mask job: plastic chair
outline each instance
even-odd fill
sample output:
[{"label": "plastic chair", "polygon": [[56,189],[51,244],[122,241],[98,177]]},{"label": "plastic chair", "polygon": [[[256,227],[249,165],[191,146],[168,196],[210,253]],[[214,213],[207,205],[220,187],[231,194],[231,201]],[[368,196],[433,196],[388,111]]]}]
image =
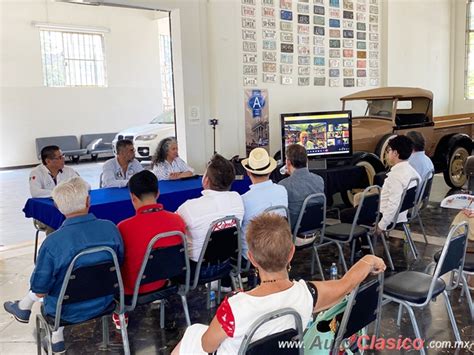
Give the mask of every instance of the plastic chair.
[{"label": "plastic chair", "polygon": [[[121,330],[124,352],[126,355],[130,354],[129,344],[124,314],[125,310],[124,303],[124,292],[122,278],[120,272],[120,267],[115,251],[109,247],[95,247],[84,250],[76,255],[70,263],[64,278],[58,298],[56,307],[55,316],[45,314],[43,306],[41,309],[41,314],[37,314],[36,321],[37,351],[41,355],[41,329],[44,328],[48,339],[48,354],[52,354],[52,332],[57,331],[60,326],[66,326],[83,323],[92,319],[102,317],[103,341],[101,345],[101,349],[107,349],[109,343],[108,320],[109,316],[113,313],[116,308],[116,303],[113,299],[111,303],[101,314],[79,323],[70,323],[61,319],[61,314],[63,305],[94,299],[99,297],[119,295],[118,312],[121,326]],[[110,254],[112,260],[75,268],[76,263],[79,258],[85,255],[95,254],[93,253],[106,253]]]},{"label": "plastic chair", "polygon": [[[373,185],[366,188],[362,193],[352,224],[346,223],[339,223],[332,225],[326,226],[324,236],[320,241],[320,243],[314,246],[317,254],[319,248],[333,244],[336,244],[339,251],[339,258],[343,265],[345,273],[347,270],[347,266],[343,252],[343,248],[345,244],[351,245],[351,264],[353,263],[355,251],[355,243],[358,237],[366,236],[372,254],[374,255],[374,249],[370,237],[370,232],[378,222],[379,218],[380,196],[380,186]],[[324,281],[324,274],[321,265],[318,265],[320,273]]]},{"label": "plastic chair", "polygon": [[[241,274],[241,256],[242,252],[240,230],[240,220],[234,216],[227,216],[212,222],[209,228],[197,263],[194,272],[193,281],[190,287],[191,290],[194,290],[198,284],[208,284],[213,281],[218,280],[218,302],[220,303],[221,297],[220,286],[222,278],[229,276],[231,277],[233,290],[237,289],[235,278],[239,279],[237,284],[241,285],[240,272]],[[203,265],[208,266],[218,265],[231,259],[236,259],[236,265],[232,266],[229,262],[229,267],[210,277],[204,278],[200,278],[200,272]],[[207,308],[210,309],[209,295],[210,291],[210,287],[206,286],[207,292]]]},{"label": "plastic chair", "polygon": [[[287,348],[280,347],[281,342],[288,341],[293,341],[297,342],[303,339],[303,329],[301,316],[293,308],[285,308],[280,310],[274,311],[258,318],[252,325],[246,333],[244,337],[238,352],[239,355],[280,354],[303,354],[303,347]],[[252,343],[251,341],[254,335],[261,326],[275,319],[288,315],[293,317],[294,319],[296,329],[292,328],[276,333],[268,335]]]},{"label": "plastic chair", "polygon": [[[397,302],[400,306],[397,323],[399,325],[402,314],[402,307],[406,308],[409,314],[416,338],[421,338],[413,308],[424,308],[435,298],[442,293],[444,298],[448,314],[455,337],[457,341],[461,341],[459,332],[449,299],[447,290],[458,287],[464,266],[467,244],[468,226],[466,221],[451,228],[441,254],[437,265],[433,275],[415,271],[404,271],[390,277],[385,281],[383,305],[392,302]],[[440,277],[452,271],[458,271],[458,276],[456,280],[448,289],[445,283]],[[425,350],[421,348],[420,353],[425,355]]]},{"label": "plastic chair", "polygon": [[331,349],[330,353],[335,355],[339,354],[339,348],[342,342],[369,325],[375,321],[375,333],[378,337],[380,327],[384,277],[383,273],[380,273],[377,278],[356,287],[349,296],[347,304],[341,322],[338,327],[336,333]]},{"label": "plastic chair", "polygon": [[[163,300],[175,294],[179,294],[181,298],[187,326],[191,325],[186,295],[189,289],[190,275],[190,270],[185,235],[177,230],[164,233],[160,233],[150,240],[143,258],[142,264],[135,283],[133,296],[126,296],[126,303],[125,307],[127,312],[133,311],[137,305],[147,304],[159,300]],[[160,280],[164,280],[176,278],[185,274],[184,285],[179,286],[175,281],[155,291],[139,294],[139,287]],[[182,238],[182,243],[174,246],[152,248],[158,241],[173,236],[178,236]],[[160,302],[160,327],[164,329],[165,311],[164,302]]]}]

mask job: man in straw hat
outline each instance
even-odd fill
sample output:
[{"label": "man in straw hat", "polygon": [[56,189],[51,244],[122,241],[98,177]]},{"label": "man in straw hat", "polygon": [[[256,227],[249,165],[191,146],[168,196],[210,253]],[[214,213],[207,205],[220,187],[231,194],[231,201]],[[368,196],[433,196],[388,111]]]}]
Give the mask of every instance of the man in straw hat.
[{"label": "man in straw hat", "polygon": [[273,183],[269,178],[271,173],[277,166],[276,160],[269,156],[266,150],[262,148],[255,148],[250,152],[249,157],[241,162],[251,180],[252,184],[249,191],[242,195],[242,199],[244,204],[244,217],[242,223],[242,255],[247,260],[248,247],[245,236],[247,226],[254,217],[262,213],[266,209],[272,206],[288,206],[288,198],[286,188]]}]

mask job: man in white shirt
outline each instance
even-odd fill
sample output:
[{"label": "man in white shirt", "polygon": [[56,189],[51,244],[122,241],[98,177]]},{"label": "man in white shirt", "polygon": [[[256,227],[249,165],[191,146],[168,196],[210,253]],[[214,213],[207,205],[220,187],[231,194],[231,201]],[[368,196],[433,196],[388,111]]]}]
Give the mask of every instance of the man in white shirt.
[{"label": "man in white shirt", "polygon": [[67,180],[73,177],[79,176],[75,170],[69,167],[65,166],[65,158],[59,147],[55,145],[43,147],[40,154],[41,156],[42,163],[33,169],[30,174],[29,179],[30,193],[33,198],[46,197],[51,197],[52,191],[60,182]]},{"label": "man in white shirt", "polygon": [[[421,178],[414,168],[410,164],[408,160],[411,154],[413,145],[411,140],[407,136],[400,135],[395,137],[388,142],[388,158],[389,162],[392,167],[385,180],[381,191],[380,210],[382,217],[377,226],[375,234],[382,234],[394,220],[396,213],[401,202],[401,198],[404,191],[416,185],[416,182],[409,183],[411,179],[417,179],[420,184]],[[400,213],[396,222],[407,222],[407,211]]]},{"label": "man in white shirt", "polygon": [[425,140],[421,132],[415,131],[409,131],[406,135],[413,143],[413,151],[408,160],[410,164],[418,173],[422,179],[427,179],[431,178],[431,175],[434,170],[434,166],[431,160],[425,153]]},{"label": "man in white shirt", "polygon": [[117,142],[116,147],[116,157],[105,162],[103,166],[102,187],[126,187],[130,178],[136,173],[145,170],[135,157],[135,149],[132,141],[125,139]]},{"label": "man in white shirt", "polygon": [[[248,159],[242,160],[241,164],[247,172],[252,184],[249,191],[242,195],[242,199],[244,204],[245,213],[243,217],[241,234],[242,256],[247,259],[248,246],[246,240],[246,229],[252,219],[263,212],[266,209],[273,206],[281,206],[288,207],[288,194],[286,188],[272,182],[269,178],[271,172],[275,169],[277,164],[275,160],[269,156],[267,151],[262,148],[255,148],[250,153]],[[277,214],[285,211],[276,210]]]},{"label": "man in white shirt", "polygon": [[216,153],[211,160],[202,179],[202,185],[204,189],[201,197],[188,200],[179,207],[177,212],[183,219],[187,227],[187,241],[189,257],[192,261],[197,262],[199,258],[207,232],[212,222],[226,216],[233,215],[241,221],[244,215],[244,207],[241,196],[237,192],[229,191],[235,178],[235,173],[233,165],[227,159]]}]

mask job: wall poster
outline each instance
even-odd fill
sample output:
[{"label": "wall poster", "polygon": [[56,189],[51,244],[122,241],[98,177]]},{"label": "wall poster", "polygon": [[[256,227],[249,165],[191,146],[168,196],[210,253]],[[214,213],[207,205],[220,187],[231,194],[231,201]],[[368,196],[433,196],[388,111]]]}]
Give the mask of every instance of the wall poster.
[{"label": "wall poster", "polygon": [[268,96],[268,89],[246,89],[244,95],[245,119],[246,156],[248,156],[251,150],[257,147],[261,147],[269,151],[269,119]]}]

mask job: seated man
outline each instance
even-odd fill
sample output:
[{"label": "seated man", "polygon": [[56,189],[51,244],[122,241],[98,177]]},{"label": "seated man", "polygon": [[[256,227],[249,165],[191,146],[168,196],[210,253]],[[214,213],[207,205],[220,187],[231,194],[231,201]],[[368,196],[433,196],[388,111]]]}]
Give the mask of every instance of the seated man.
[{"label": "seated man", "polygon": [[65,165],[65,161],[64,156],[58,146],[53,145],[44,147],[41,151],[41,157],[42,163],[36,167],[31,171],[29,179],[30,193],[33,198],[44,197],[51,197],[51,194],[56,185],[71,178],[79,175],[75,170]]},{"label": "seated man", "polygon": [[[188,200],[178,208],[177,212],[183,219],[188,229],[187,240],[189,257],[191,261],[191,266],[198,262],[199,258],[207,232],[212,222],[226,216],[233,215],[241,221],[244,215],[244,207],[241,196],[237,192],[229,191],[236,175],[233,164],[219,154],[215,154],[208,165],[202,180],[203,189],[201,197]],[[222,270],[218,268],[208,272],[217,273]],[[205,277],[207,270],[201,269],[201,275]],[[220,268],[226,268],[229,264],[223,263]]]},{"label": "seated man", "polygon": [[[88,212],[90,204],[90,198],[88,194],[88,184],[79,177],[75,177],[60,184],[53,190],[52,195],[54,201],[61,213],[65,215],[66,219],[58,230],[51,234],[42,244],[34,271],[31,277],[29,293],[20,301],[8,301],[4,303],[5,310],[13,315],[20,322],[28,324],[34,302],[44,299],[44,310],[46,314],[54,317],[59,293],[68,267],[75,255],[87,248],[102,246],[110,247],[115,251],[120,262],[123,256],[123,245],[118,229],[112,222],[98,219]],[[62,309],[61,318],[67,322],[76,323],[90,319],[104,312],[114,300],[114,296],[107,296],[90,300],[63,305]],[[80,258],[76,265],[83,266],[109,260],[108,254],[89,254]],[[52,348],[54,353],[61,353],[65,351],[65,347],[62,326],[52,336]],[[107,255],[105,260],[103,255]]]},{"label": "seated man", "polygon": [[[288,193],[288,205],[290,213],[291,225],[291,229],[293,230],[297,222],[298,217],[305,198],[311,194],[320,193],[324,193],[324,180],[318,175],[311,173],[307,166],[308,161],[305,147],[297,144],[288,145],[286,152],[286,169],[290,176],[280,181],[279,184],[285,187]],[[297,238],[296,245],[302,245],[310,243],[314,239],[302,240],[302,238]]]},{"label": "seated man", "polygon": [[123,187],[127,186],[130,177],[144,169],[135,157],[135,149],[132,141],[125,139],[117,142],[116,147],[116,157],[105,162],[103,166],[102,187]]},{"label": "seated man", "polygon": [[272,206],[288,206],[288,195],[285,188],[274,183],[269,178],[271,172],[275,169],[277,164],[275,160],[269,156],[266,150],[262,148],[256,148],[251,151],[248,159],[244,159],[241,163],[247,172],[252,184],[249,191],[242,195],[245,213],[242,223],[242,255],[247,261],[248,246],[246,240],[246,229],[251,220],[258,215],[262,213],[266,209]]},{"label": "seated man", "polygon": [[410,131],[405,135],[413,142],[413,150],[408,160],[410,164],[417,172],[422,179],[431,178],[431,174],[434,170],[434,166],[431,160],[425,153],[425,140],[421,132],[415,131]]},{"label": "seated man", "polygon": [[[164,210],[161,204],[156,203],[159,194],[158,181],[155,175],[151,171],[145,170],[132,176],[129,181],[129,188],[132,203],[136,211],[136,215],[117,224],[123,240],[125,251],[123,264],[121,268],[124,286],[125,295],[133,295],[136,279],[141,267],[142,261],[149,242],[158,234],[173,231],[186,232],[184,222],[179,215]],[[178,236],[172,236],[167,238],[159,240],[153,247],[163,247],[181,244],[182,239]],[[140,287],[139,293],[145,293],[154,291],[162,287],[166,284],[166,280],[159,280]],[[118,315],[114,314],[113,320],[116,326],[120,326]]]},{"label": "seated man", "polygon": [[[399,206],[401,202],[402,195],[404,191],[414,186],[414,181],[409,185],[410,179],[416,178],[420,184],[421,179],[418,173],[410,164],[408,160],[412,152],[413,146],[412,141],[407,137],[403,135],[399,135],[388,141],[388,161],[392,167],[388,173],[381,190],[380,209],[382,216],[376,228],[375,234],[380,234],[387,229],[394,219]],[[407,222],[407,211],[399,214],[397,222]]]}]

